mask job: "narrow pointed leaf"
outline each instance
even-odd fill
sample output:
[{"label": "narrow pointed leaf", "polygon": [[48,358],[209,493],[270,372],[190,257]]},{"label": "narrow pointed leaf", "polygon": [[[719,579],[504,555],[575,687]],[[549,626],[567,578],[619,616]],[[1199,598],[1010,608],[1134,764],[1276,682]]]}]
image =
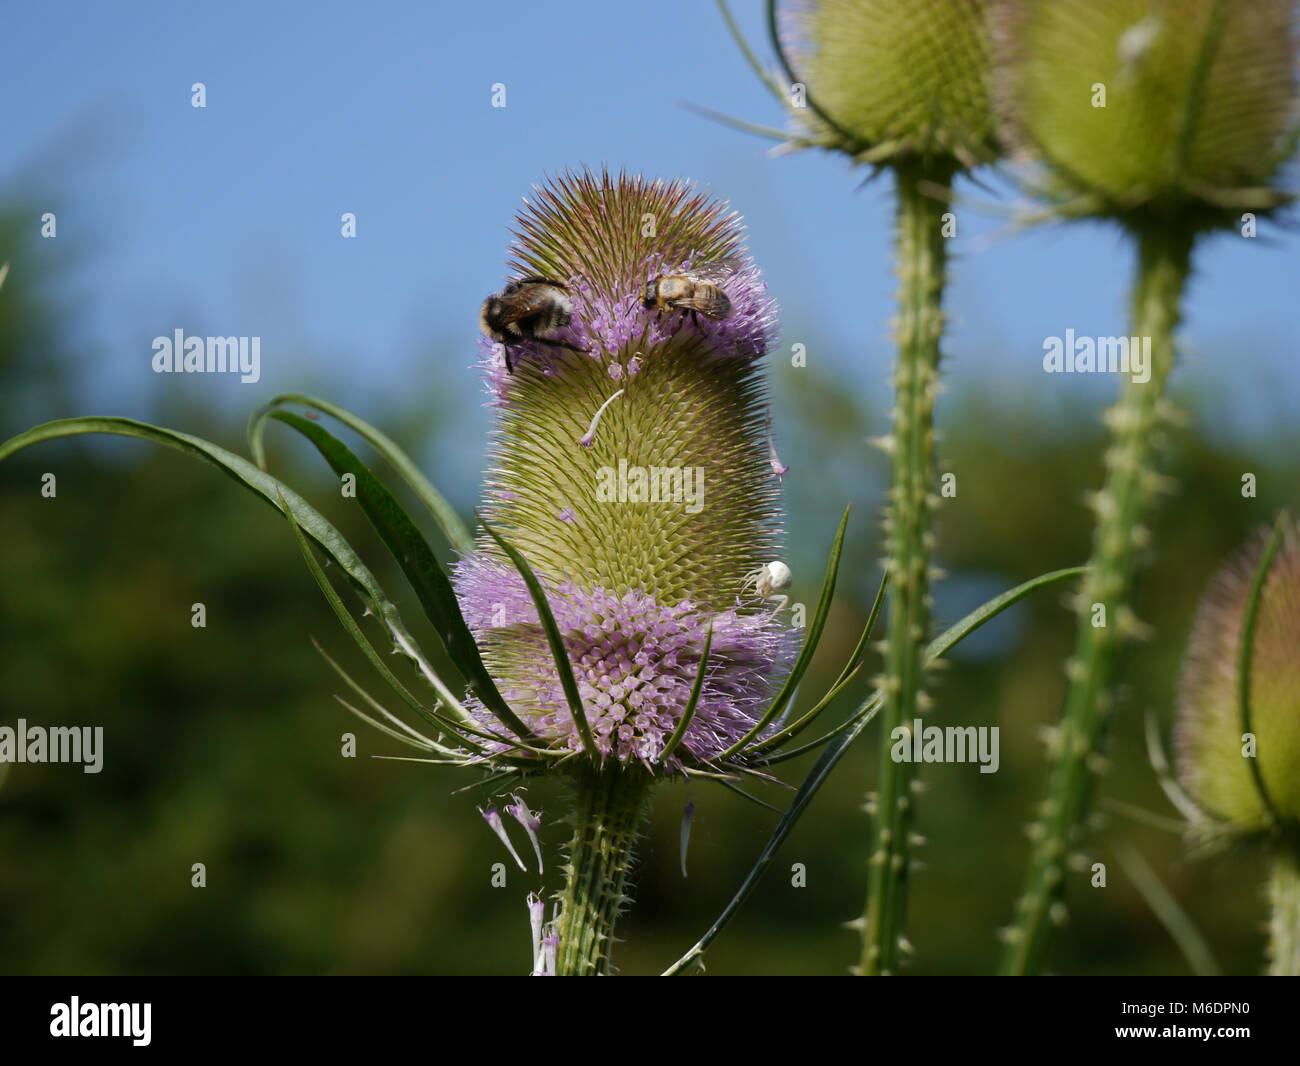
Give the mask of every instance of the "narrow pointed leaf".
[{"label": "narrow pointed leaf", "polygon": [[773,860],[777,852],[805,809],[837,763],[865,727],[875,716],[879,709],[878,701],[874,706],[869,704],[854,717],[852,726],[834,743],[827,746],[802,783],[759,856],[735,895],[712,926],[690,951],[665,971],[664,976],[677,975],[699,958],[747,898]]},{"label": "narrow pointed leaf", "polygon": [[795,134],[778,128],[741,119],[702,105],[689,102],[682,103],[685,108],[701,116],[738,131],[786,144],[793,144],[803,147],[810,146],[810,142],[804,141]]},{"label": "narrow pointed leaf", "polygon": [[[748,875],[722,913],[705,934],[685,955],[665,971],[664,976],[679,975],[696,962],[747,898],[804,811],[831,771],[878,712],[882,702],[877,692],[863,704],[835,740],[827,745],[805,778]],[[1032,579],[987,602],[930,642],[925,651],[926,662],[940,657],[959,641],[999,613],[1038,589],[1086,573],[1086,567],[1073,567],[1052,572]]]},{"label": "narrow pointed leaf", "polygon": [[[756,761],[755,766],[767,767],[798,758],[815,751],[841,735],[855,724],[857,719],[856,714],[848,718],[819,738],[795,748],[781,750]],[[877,690],[859,709],[858,713],[874,712],[882,701],[882,694]]]},{"label": "narrow pointed leaf", "polygon": [[266,420],[272,410],[283,404],[293,403],[313,408],[338,420],[356,432],[388,461],[425,505],[452,547],[464,555],[474,551],[473,538],[459,516],[405,452],[390,438],[380,430],[344,408],[310,395],[286,392],[273,398],[268,405],[256,411],[250,419],[247,435],[252,455],[259,468],[267,469],[262,440]]},{"label": "narrow pointed leaf", "polygon": [[924,658],[926,662],[938,659],[959,642],[990,619],[1037,590],[1055,583],[1084,575],[1088,569],[1085,565],[1061,569],[1043,574],[1011,589],[977,608],[930,642],[925,649]]},{"label": "narrow pointed leaf", "polygon": [[[408,743],[413,743],[428,750],[437,750],[445,754],[453,754],[452,750],[444,747],[436,741],[426,737],[380,704],[364,687],[347,673],[324,649],[313,637],[312,643],[316,651],[344,682],[361,698],[363,702],[403,734]],[[383,731],[391,733],[393,729],[385,728]]]},{"label": "narrow pointed leaf", "polygon": [[1220,976],[1221,972],[1210,948],[1190,917],[1136,849],[1126,843],[1122,843],[1115,848],[1121,865],[1152,911],[1178,947],[1196,976]]},{"label": "narrow pointed leaf", "polygon": [[756,755],[787,743],[798,735],[818,718],[857,674],[861,668],[859,664],[833,686],[827,692],[817,703],[794,722],[785,726],[750,749],[750,753]]},{"label": "narrow pointed leaf", "polygon": [[[1253,735],[1250,697],[1254,642],[1258,613],[1268,575],[1281,544],[1286,515],[1284,510],[1279,515],[1252,579],[1244,607],[1237,666],[1239,716],[1243,735]],[[1248,758],[1248,762],[1257,794],[1263,806],[1275,823],[1282,819],[1265,784],[1258,758]]]},{"label": "narrow pointed leaf", "polygon": [[812,660],[827,620],[834,591],[842,547],[850,509],[846,508],[833,543],[821,594],[800,653],[791,671],[771,705],[760,720],[743,736],[716,757],[720,760],[726,758],[745,746],[783,712],[792,698]]},{"label": "narrow pointed leaf", "polygon": [[889,577],[887,571],[883,576],[858,643],[832,688],[838,686],[847,680],[851,672],[855,671],[865,658],[867,647],[883,607],[889,582]]},{"label": "narrow pointed leaf", "polygon": [[90,416],[54,421],[39,425],[0,444],[0,461],[30,445],[49,440],[99,433],[142,439],[174,449],[211,464],[280,511],[282,498],[307,537],[320,547],[359,591],[368,605],[380,618],[402,653],[412,661],[426,677],[436,677],[430,665],[408,632],[396,608],[367,567],[341,534],[299,494],[244,458],[201,438],[170,429],[119,417]]},{"label": "narrow pointed leaf", "polygon": [[785,814],[784,810],[742,789],[731,781],[722,780],[718,783],[723,787],[752,803],[780,815]]},{"label": "narrow pointed leaf", "polygon": [[[413,710],[422,711],[422,706],[396,677],[362,632],[312,553],[309,543],[289,508],[283,507],[284,512],[308,568],[340,622],[378,673]],[[358,685],[316,644],[317,650],[353,688],[401,729],[418,740],[430,750],[436,750],[444,754],[453,755],[457,753],[424,736],[382,708]]]},{"label": "narrow pointed leaf", "polygon": [[348,448],[319,425],[291,412],[276,409],[267,415],[291,426],[309,439],[339,477],[349,473],[355,477],[358,503],[402,569],[450,655],[486,708],[521,739],[531,737],[531,732],[506,703],[485,667],[475,641],[465,621],[450,581],[418,527],[388,490]]},{"label": "narrow pointed leaf", "polygon": [[539,621],[546,636],[571,715],[580,735],[585,753],[594,761],[599,761],[600,756],[589,727],[568,654],[544,591],[530,565],[520,552],[506,541],[480,517],[483,527],[507,555],[524,580],[539,616]]},{"label": "narrow pointed leaf", "polygon": [[887,573],[882,579],[858,644],[836,681],[822,698],[807,712],[796,721],[786,726],[750,749],[756,753],[766,751],[786,743],[812,724],[859,672],[865,659],[866,650],[884,604],[888,581]]},{"label": "narrow pointed leaf", "polygon": [[1160,727],[1153,709],[1146,714],[1144,725],[1148,758],[1160,786],[1173,806],[1181,812],[1190,824],[1203,824],[1210,821],[1223,821],[1220,817],[1213,816],[1184,791],[1173,774],[1160,733]]},{"label": "narrow pointed leaf", "polygon": [[665,764],[684,738],[695,713],[704,683],[709,658],[713,635],[712,625],[710,623],[707,633],[696,675],[687,705],[677,726],[660,754],[659,761]]},{"label": "narrow pointed leaf", "polygon": [[717,5],[731,35],[751,68],[773,95],[778,102],[785,104],[788,99],[789,87],[781,87],[775,77],[759,61],[741,32],[724,0],[717,0]]},{"label": "narrow pointed leaf", "polygon": [[339,704],[359,719],[367,723],[370,727],[391,737],[399,742],[425,752],[444,751],[439,748],[415,739],[406,733],[393,728],[360,710],[341,696],[336,694],[334,698]]}]

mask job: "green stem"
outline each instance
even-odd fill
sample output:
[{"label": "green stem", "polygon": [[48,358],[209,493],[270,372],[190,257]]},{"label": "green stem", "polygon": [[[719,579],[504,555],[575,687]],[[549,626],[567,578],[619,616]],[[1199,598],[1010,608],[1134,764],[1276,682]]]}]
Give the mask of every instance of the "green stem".
[{"label": "green stem", "polygon": [[1032,852],[1023,894],[1017,902],[1014,924],[1003,933],[1006,946],[1001,972],[1013,975],[1034,973],[1041,967],[1049,925],[1065,921],[1063,896],[1068,858],[1084,839],[1093,778],[1105,766],[1100,753],[1111,713],[1112,689],[1119,649],[1143,630],[1130,606],[1139,554],[1150,538],[1144,522],[1163,481],[1156,468],[1157,437],[1166,413],[1165,387],[1174,359],[1173,336],[1190,267],[1193,233],[1154,227],[1138,234],[1138,267],[1133,306],[1134,334],[1150,341],[1150,379],[1143,384],[1128,377],[1119,402],[1106,413],[1112,439],[1105,455],[1106,481],[1091,503],[1097,515],[1090,566],[1077,600],[1078,623],[1075,650],[1067,665],[1067,687],[1060,724],[1049,747],[1052,762],[1046,797],[1030,830]]},{"label": "green stem", "polygon": [[867,897],[862,923],[863,944],[859,972],[870,976],[897,972],[907,902],[915,764],[892,760],[893,730],[910,725],[923,706],[923,651],[929,635],[930,515],[935,479],[933,408],[939,377],[939,345],[943,323],[941,306],[947,258],[943,216],[949,203],[926,192],[927,184],[946,190],[956,170],[947,160],[932,162],[913,162],[897,166],[897,223],[896,248],[899,291],[890,503],[886,525],[890,584],[884,712]]},{"label": "green stem", "polygon": [[1300,854],[1284,845],[1275,854],[1268,886],[1268,891],[1271,913],[1269,928],[1269,976],[1300,976]]},{"label": "green stem", "polygon": [[623,893],[638,822],[648,794],[649,778],[644,773],[615,765],[599,770],[581,770],[576,785],[578,794],[574,812],[574,834],[568,846],[567,884],[560,898],[560,911],[557,923],[557,975],[603,975],[608,974],[615,922],[628,897]]}]

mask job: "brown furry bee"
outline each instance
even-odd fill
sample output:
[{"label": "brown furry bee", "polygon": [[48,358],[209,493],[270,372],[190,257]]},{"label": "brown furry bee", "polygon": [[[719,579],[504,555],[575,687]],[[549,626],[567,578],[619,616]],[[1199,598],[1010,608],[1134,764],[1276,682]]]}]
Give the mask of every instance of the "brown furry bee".
[{"label": "brown furry bee", "polygon": [[739,270],[739,261],[734,258],[727,258],[714,263],[701,265],[678,274],[658,276],[647,282],[644,294],[644,306],[648,309],[689,311],[696,326],[700,314],[713,321],[723,320],[730,312],[732,304],[720,285]]},{"label": "brown furry bee", "polygon": [[530,340],[549,344],[580,352],[586,350],[555,337],[556,333],[568,326],[572,320],[572,302],[567,287],[556,281],[536,276],[530,276],[509,282],[500,293],[488,297],[482,305],[479,318],[481,331],[491,339],[503,345],[507,370],[513,374],[511,347]]}]

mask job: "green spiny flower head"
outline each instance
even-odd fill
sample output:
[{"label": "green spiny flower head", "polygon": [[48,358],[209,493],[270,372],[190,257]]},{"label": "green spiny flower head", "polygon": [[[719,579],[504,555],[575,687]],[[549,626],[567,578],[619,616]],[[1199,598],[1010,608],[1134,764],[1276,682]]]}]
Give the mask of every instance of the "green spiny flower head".
[{"label": "green spiny flower head", "polygon": [[999,59],[996,101],[1005,123],[1003,135],[1022,154],[1046,164],[1054,197],[1093,200],[1088,209],[1122,217],[1135,209],[1191,218],[1198,227],[1232,223],[1234,212],[1270,209],[1284,198],[1267,184],[1287,156],[1288,135],[1296,122],[1295,29],[1292,0],[1181,0],[1177,3],[1138,0],[1003,0],[994,11],[995,39]]},{"label": "green spiny flower head", "polygon": [[967,168],[996,155],[991,94],[990,44],[985,23],[990,0],[803,0],[785,7],[785,20],[813,106],[793,109],[818,144],[850,151],[868,163],[899,162],[909,158],[950,156]]},{"label": "green spiny flower head", "polygon": [[[583,696],[584,710],[600,753],[653,768],[686,707],[708,630],[714,632],[705,687],[679,754],[704,759],[719,753],[754,725],[775,673],[787,662],[791,632],[759,592],[759,580],[777,550],[780,523],[761,358],[774,339],[775,306],[742,246],[742,230],[734,213],[682,183],[582,172],[563,176],[540,189],[518,218],[511,267],[516,280],[543,278],[562,287],[572,306],[563,332],[513,345],[510,370],[500,345],[484,342],[484,368],[496,413],[483,511],[488,524],[523,554],[545,585]],[[528,592],[515,568],[486,536],[478,552],[459,566],[458,590],[466,617],[506,700],[546,742],[575,751],[581,747]],[[704,304],[709,313],[656,303],[657,278],[687,278],[699,296],[721,291],[726,310]]]},{"label": "green spiny flower head", "polygon": [[[1246,604],[1254,577],[1264,555],[1268,536],[1262,533],[1215,576],[1198,609],[1180,686],[1178,741],[1181,777],[1185,788],[1208,813],[1247,833],[1264,830],[1272,820],[1256,782],[1243,733],[1239,694],[1238,659]],[[1250,731],[1254,736],[1254,759],[1268,796],[1282,821],[1300,822],[1300,529],[1292,520],[1284,525],[1280,547],[1272,562],[1258,602],[1250,670]]]}]

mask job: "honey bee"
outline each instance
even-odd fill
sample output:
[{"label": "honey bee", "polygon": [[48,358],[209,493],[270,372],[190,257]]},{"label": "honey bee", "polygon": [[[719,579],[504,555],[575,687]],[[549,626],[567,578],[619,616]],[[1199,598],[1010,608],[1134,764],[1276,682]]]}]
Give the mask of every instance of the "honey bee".
[{"label": "honey bee", "polygon": [[737,258],[729,257],[713,263],[704,264],[678,274],[657,276],[647,282],[644,294],[644,305],[646,309],[689,311],[697,327],[700,314],[715,322],[726,318],[731,309],[731,301],[719,286],[738,271],[740,264]]},{"label": "honey bee", "polygon": [[557,332],[567,327],[572,319],[572,301],[567,287],[558,282],[537,276],[529,276],[508,282],[501,293],[489,296],[482,305],[479,318],[481,331],[491,339],[504,346],[506,369],[513,374],[511,347],[530,340],[550,344],[577,352],[586,350],[554,336]]}]

